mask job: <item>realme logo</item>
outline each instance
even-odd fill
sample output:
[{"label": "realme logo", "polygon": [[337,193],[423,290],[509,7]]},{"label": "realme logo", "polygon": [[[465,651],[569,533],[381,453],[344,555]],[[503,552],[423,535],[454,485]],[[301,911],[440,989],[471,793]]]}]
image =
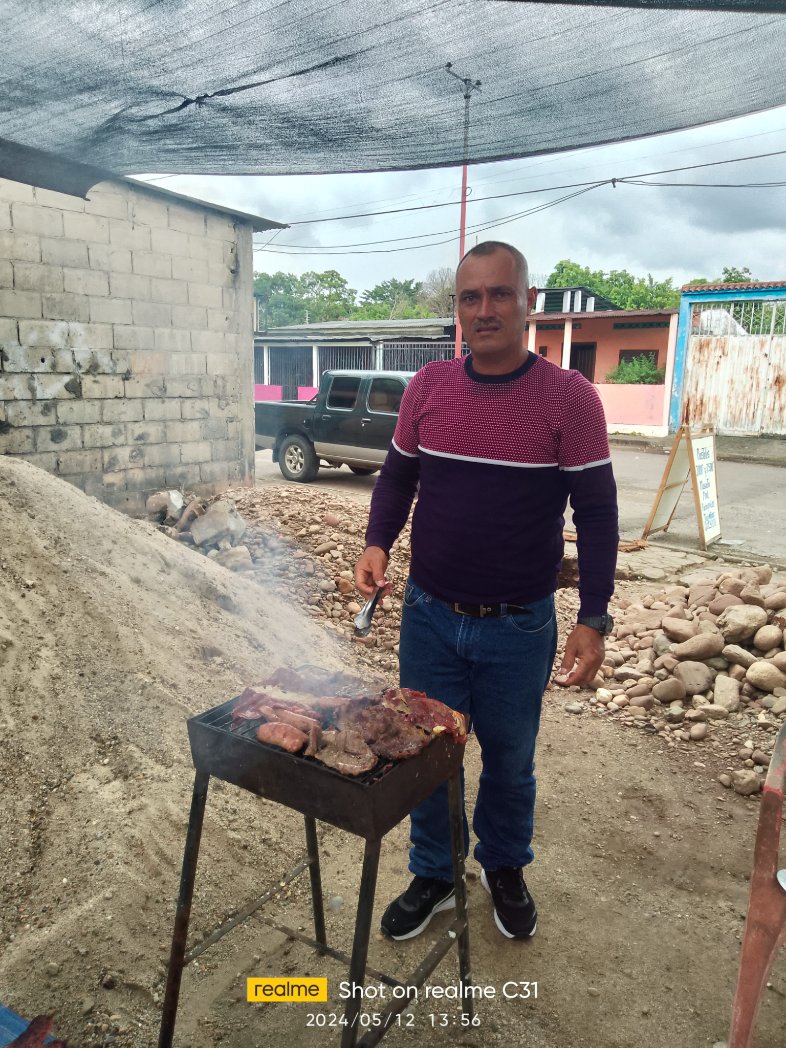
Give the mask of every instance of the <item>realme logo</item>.
[{"label": "realme logo", "polygon": [[328,1001],[327,977],[297,979],[278,977],[271,978],[247,978],[247,1002],[324,1002]]}]

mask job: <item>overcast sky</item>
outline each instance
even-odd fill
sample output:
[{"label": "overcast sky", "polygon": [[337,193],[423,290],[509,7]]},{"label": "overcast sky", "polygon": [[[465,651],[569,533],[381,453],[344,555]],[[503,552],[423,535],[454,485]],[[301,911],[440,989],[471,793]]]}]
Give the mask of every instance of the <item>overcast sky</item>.
[{"label": "overcast sky", "polygon": [[[546,275],[564,257],[595,269],[625,268],[638,275],[652,274],[657,280],[672,276],[677,286],[695,277],[719,277],[723,266],[749,267],[756,280],[786,279],[786,188],[715,188],[603,186],[529,216],[476,233],[471,226],[505,219],[573,192],[557,187],[786,150],[786,107],[739,119],[641,141],[469,168],[468,246],[488,238],[508,240],[526,252],[533,275]],[[335,268],[360,292],[390,277],[421,280],[435,267],[456,265],[459,206],[455,205],[383,216],[307,224],[255,237],[254,270],[300,273]],[[380,174],[273,177],[152,176],[163,187],[288,223],[373,211],[458,202],[462,172],[459,168]],[[703,183],[786,182],[785,155],[652,177],[653,181]],[[539,193],[473,202],[473,198],[535,189]],[[328,247],[341,248],[345,254],[329,253]],[[305,245],[307,253],[289,245]]]}]

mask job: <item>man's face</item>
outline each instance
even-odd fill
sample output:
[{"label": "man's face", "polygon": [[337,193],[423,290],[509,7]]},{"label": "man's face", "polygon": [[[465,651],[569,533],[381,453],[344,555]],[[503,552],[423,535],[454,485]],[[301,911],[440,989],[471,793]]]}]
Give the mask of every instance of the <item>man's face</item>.
[{"label": "man's face", "polygon": [[525,291],[513,257],[507,250],[500,249],[489,255],[470,255],[459,268],[456,280],[457,305],[458,316],[466,342],[478,360],[513,360],[522,354],[527,310],[534,302],[536,289]]}]

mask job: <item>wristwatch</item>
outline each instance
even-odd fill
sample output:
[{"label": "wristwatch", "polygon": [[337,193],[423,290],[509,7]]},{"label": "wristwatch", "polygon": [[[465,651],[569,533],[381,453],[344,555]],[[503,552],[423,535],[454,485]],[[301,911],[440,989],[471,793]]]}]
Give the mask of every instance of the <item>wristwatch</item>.
[{"label": "wristwatch", "polygon": [[608,614],[604,614],[599,616],[593,616],[577,617],[577,624],[589,627],[596,630],[603,636],[608,636],[612,631],[614,624],[612,616]]}]

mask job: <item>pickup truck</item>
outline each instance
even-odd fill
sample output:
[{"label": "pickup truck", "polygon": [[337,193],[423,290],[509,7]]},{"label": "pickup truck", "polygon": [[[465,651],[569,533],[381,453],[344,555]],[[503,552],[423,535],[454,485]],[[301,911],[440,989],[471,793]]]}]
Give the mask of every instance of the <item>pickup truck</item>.
[{"label": "pickup truck", "polygon": [[357,475],[370,475],[378,471],[383,463],[393,436],[402,397],[407,384],[413,376],[413,372],[335,370],[323,372],[318,393],[309,401],[262,401],[255,404],[256,448],[272,448],[274,458],[286,480],[307,482],[316,478],[320,465],[336,467],[346,464]]}]

